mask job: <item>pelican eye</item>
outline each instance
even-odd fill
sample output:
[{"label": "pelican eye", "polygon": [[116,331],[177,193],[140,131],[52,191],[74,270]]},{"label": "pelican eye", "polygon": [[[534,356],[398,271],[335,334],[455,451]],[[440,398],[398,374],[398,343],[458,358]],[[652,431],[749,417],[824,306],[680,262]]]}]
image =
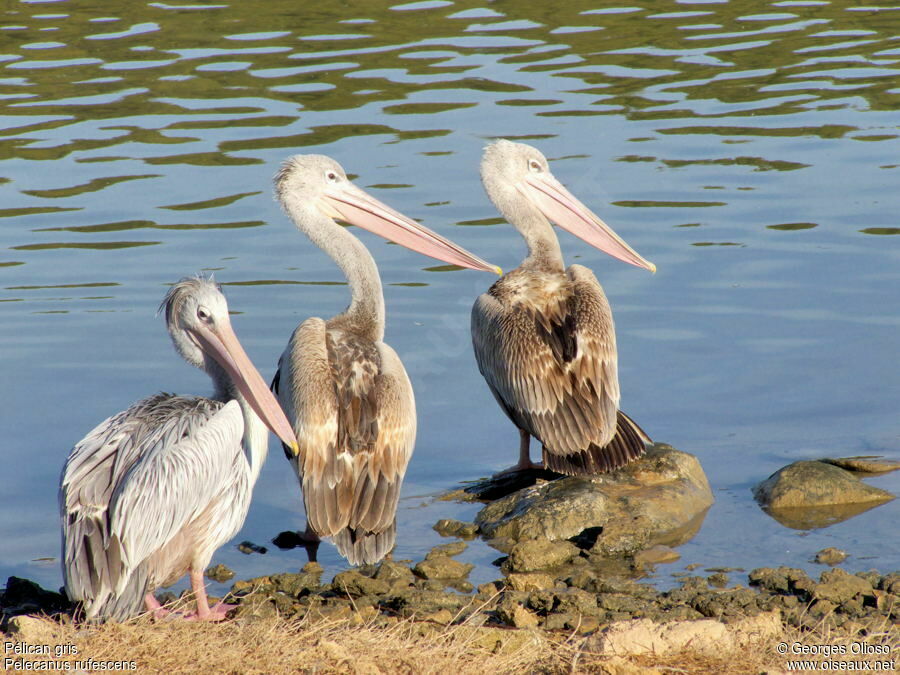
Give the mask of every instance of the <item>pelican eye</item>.
[{"label": "pelican eye", "polygon": [[339,178],[338,174],[333,170],[329,170],[325,172],[326,181],[327,180],[332,183],[336,183]]},{"label": "pelican eye", "polygon": [[538,172],[542,170],[541,164],[535,159],[531,159],[528,163],[530,171]]},{"label": "pelican eye", "polygon": [[211,320],[211,315],[209,311],[205,307],[199,306],[196,313],[198,318],[202,321],[206,323]]}]

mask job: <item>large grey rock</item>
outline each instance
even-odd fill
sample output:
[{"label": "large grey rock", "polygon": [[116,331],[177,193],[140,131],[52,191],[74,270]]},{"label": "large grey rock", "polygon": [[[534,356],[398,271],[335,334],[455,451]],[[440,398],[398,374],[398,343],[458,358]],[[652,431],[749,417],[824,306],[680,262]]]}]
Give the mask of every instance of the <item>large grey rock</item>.
[{"label": "large grey rock", "polygon": [[521,489],[487,505],[478,513],[475,520],[485,538],[510,538],[514,540],[543,539],[556,540],[573,538],[587,530],[599,533],[595,550],[602,553],[628,553],[655,544],[677,545],[687,540],[698,528],[713,499],[707,479],[696,457],[663,444],[656,444],[649,448],[645,457],[613,473],[590,477],[567,477]]},{"label": "large grey rock", "polygon": [[779,470],[754,488],[754,497],[767,513],[784,525],[797,529],[811,529],[824,527],[847,519],[880,504],[895,499],[890,492],[865,484],[856,475],[833,464],[820,461],[798,461]]}]

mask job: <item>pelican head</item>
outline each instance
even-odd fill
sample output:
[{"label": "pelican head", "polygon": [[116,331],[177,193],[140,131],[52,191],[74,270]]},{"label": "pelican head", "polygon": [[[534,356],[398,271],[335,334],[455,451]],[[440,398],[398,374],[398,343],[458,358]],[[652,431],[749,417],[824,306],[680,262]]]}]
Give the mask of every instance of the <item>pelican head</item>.
[{"label": "pelican head", "polygon": [[547,160],[540,151],[529,145],[501,139],[486,146],[481,163],[481,178],[488,196],[507,220],[514,224],[527,221],[521,217],[523,211],[538,212],[545,218],[613,257],[633,265],[655,272],[656,266],[639,255],[606,224],[567,190],[552,174]]},{"label": "pelican head", "polygon": [[230,389],[221,385],[226,377],[260,419],[287,445],[297,449],[297,442],[291,426],[276,400],[246,354],[231,327],[227,303],[219,286],[209,278],[189,277],[181,280],[169,289],[159,309],[165,311],[166,323],[174,345],[186,361],[210,374],[220,389]]},{"label": "pelican head", "polygon": [[405,247],[431,257],[466,268],[501,273],[500,269],[379,201],[352,183],[341,166],[334,160],[324,155],[296,155],[286,160],[275,178],[275,190],[279,201],[293,219],[298,228],[310,235],[310,228],[321,222],[322,216],[359,226]]}]

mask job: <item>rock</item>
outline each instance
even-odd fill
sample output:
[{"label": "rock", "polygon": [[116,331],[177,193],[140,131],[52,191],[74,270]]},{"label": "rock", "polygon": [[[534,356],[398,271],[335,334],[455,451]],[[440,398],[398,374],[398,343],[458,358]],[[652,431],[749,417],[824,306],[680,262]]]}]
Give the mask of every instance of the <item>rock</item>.
[{"label": "rock", "polygon": [[713,499],[706,477],[696,457],[662,444],[654,444],[644,457],[613,473],[590,477],[566,477],[522,489],[485,506],[476,516],[476,523],[485,538],[510,537],[515,540],[536,539],[562,540],[572,538],[592,528],[603,551],[614,553],[638,550],[657,543],[675,545],[687,540],[696,531]]},{"label": "rock", "polygon": [[556,583],[551,575],[544,573],[511,573],[506,577],[506,582],[509,588],[518,591],[527,591],[546,590],[553,589]]},{"label": "rock", "polygon": [[296,599],[306,592],[313,591],[320,587],[320,573],[312,572],[314,573],[305,572],[300,574],[290,573],[284,573],[272,575],[269,578],[273,586],[275,591],[283,593]]},{"label": "rock", "polygon": [[647,619],[641,619],[615,623],[588,642],[593,651],[601,654],[624,656],[629,655],[652,654],[657,657],[690,649],[695,652],[714,654],[726,653],[749,643],[777,635],[782,629],[780,617],[777,611],[745,619],[729,625],[710,619],[659,624]]},{"label": "rock", "polygon": [[54,621],[41,617],[22,615],[10,618],[7,627],[7,632],[14,640],[25,643],[50,645],[57,641],[57,636],[59,627]]},{"label": "rock", "polygon": [[448,592],[437,590],[422,590],[411,588],[390,595],[381,601],[381,605],[386,608],[397,612],[403,617],[409,617],[414,616],[419,617],[432,615],[443,609],[447,609],[455,616],[461,609],[470,604],[471,598],[454,592]]},{"label": "rock", "polygon": [[477,585],[477,589],[478,595],[484,596],[484,598],[490,598],[498,595],[503,590],[503,586],[497,581]]},{"label": "rock", "polygon": [[874,596],[872,584],[864,579],[838,568],[823,572],[820,578],[820,583],[814,586],[812,590],[813,599],[824,600],[839,604],[848,602],[858,595],[869,596]]},{"label": "rock", "polygon": [[254,593],[270,593],[274,592],[274,585],[268,576],[254,578],[247,580],[239,580],[233,583],[229,593],[234,597],[240,597]]},{"label": "rock", "polygon": [[891,472],[900,469],[900,461],[886,460],[879,456],[854,456],[856,457],[834,458],[824,458],[819,461],[834,465],[846,470],[860,473],[877,474]]},{"label": "rock", "polygon": [[4,614],[9,615],[44,612],[48,614],[71,609],[71,604],[65,596],[59,593],[46,590],[32,580],[11,576],[7,580],[5,590],[0,591],[0,605]]},{"label": "rock", "polygon": [[691,651],[713,653],[730,648],[727,627],[718,621],[708,619],[681,623],[658,624],[648,619],[636,619],[612,624],[591,642],[592,650],[601,654],[624,656],[628,655],[653,654],[657,657],[687,649],[690,645]]},{"label": "rock", "polygon": [[598,599],[595,594],[576,588],[569,588],[565,590],[555,593],[556,600],[554,611],[572,614],[576,616],[596,616],[599,610],[598,605]]},{"label": "rock", "polygon": [[579,552],[578,547],[567,541],[552,541],[545,539],[535,539],[518,542],[511,550],[506,564],[509,570],[515,572],[531,572],[556,568],[572,560]]},{"label": "rock", "polygon": [[277,615],[275,604],[271,598],[264,595],[252,594],[241,599],[240,603],[234,612],[235,620],[256,621],[273,618]]},{"label": "rock", "polygon": [[638,552],[634,557],[635,563],[642,564],[661,564],[674,562],[680,559],[681,555],[676,551],[670,547],[661,545],[656,545]]},{"label": "rock", "polygon": [[819,507],[836,505],[884,503],[895,498],[889,492],[867,485],[847,471],[831,464],[818,461],[799,461],[782,468],[754,488],[754,497],[766,509],[780,509],[804,507]]},{"label": "rock", "polygon": [[421,617],[421,620],[434,622],[440,625],[449,625],[453,620],[455,615],[445,608],[431,614],[427,615]]},{"label": "rock", "polygon": [[415,579],[413,572],[405,565],[391,561],[385,560],[380,563],[374,575],[374,578],[384,581],[392,585],[400,583],[411,585]]},{"label": "rock", "polygon": [[436,546],[426,555],[426,560],[435,557],[451,557],[459,554],[465,551],[468,545],[463,541],[458,541]]},{"label": "rock", "polygon": [[466,577],[475,566],[470,563],[464,563],[453,559],[445,555],[428,557],[423,561],[415,565],[413,572],[417,575],[425,579],[437,579],[441,580],[452,579],[460,579]]},{"label": "rock", "polygon": [[718,572],[713,574],[708,577],[708,583],[712,586],[719,588],[723,588],[728,585],[729,580],[728,575],[722,572]]},{"label": "rock", "polygon": [[814,559],[816,563],[834,566],[843,562],[849,556],[846,552],[840,549],[833,547],[828,547],[817,552]]},{"label": "rock", "polygon": [[342,593],[354,598],[369,595],[381,595],[387,593],[390,587],[386,581],[368,577],[355,570],[346,570],[335,575],[332,584],[332,588],[335,592]]},{"label": "rock", "polygon": [[760,568],[752,570],[749,575],[750,586],[757,586],[767,591],[780,594],[788,594],[797,595],[802,600],[809,600],[815,583],[804,571],[796,568],[781,567],[777,568]]},{"label": "rock", "polygon": [[478,530],[477,525],[473,523],[450,519],[440,519],[432,528],[441,535],[446,537],[453,536],[468,539],[475,537]]},{"label": "rock", "polygon": [[537,616],[532,612],[517,604],[513,609],[510,620],[506,622],[517,628],[528,629],[537,627],[539,623]]},{"label": "rock", "polygon": [[206,577],[217,582],[222,583],[226,582],[233,578],[236,574],[232,570],[223,564],[219,563],[206,569],[205,574]]}]

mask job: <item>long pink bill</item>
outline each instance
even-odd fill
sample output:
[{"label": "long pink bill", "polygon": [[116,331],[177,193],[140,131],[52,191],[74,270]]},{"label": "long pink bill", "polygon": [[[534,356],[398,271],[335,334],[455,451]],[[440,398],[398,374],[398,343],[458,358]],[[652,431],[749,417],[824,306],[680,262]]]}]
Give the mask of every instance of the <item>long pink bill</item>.
[{"label": "long pink bill", "polygon": [[252,409],[268,428],[297,453],[298,443],[292,428],[280,406],[261,376],[248,357],[226,318],[224,322],[220,320],[212,329],[203,328],[191,332],[203,350],[214,358],[226,371]]},{"label": "long pink bill", "polygon": [[519,190],[550,220],[591,245],[624,262],[655,272],[656,266],[642,257],[597,216],[568,191],[564,186],[548,172],[527,175]]},{"label": "long pink bill", "polygon": [[364,228],[389,240],[415,251],[442,261],[470,269],[479,270],[502,274],[502,269],[487,262],[440,235],[384,204],[357,187],[349,183],[344,183],[329,188],[324,194],[328,206],[339,214],[341,220]]}]

